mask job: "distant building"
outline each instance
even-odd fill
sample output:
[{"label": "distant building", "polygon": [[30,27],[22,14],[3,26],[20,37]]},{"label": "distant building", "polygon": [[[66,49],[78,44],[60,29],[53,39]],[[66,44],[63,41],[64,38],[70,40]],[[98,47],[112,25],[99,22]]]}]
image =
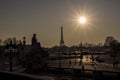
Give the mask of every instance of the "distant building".
[{"label": "distant building", "polygon": [[64,46],[64,42],[63,33],[63,27],[61,25],[61,38],[60,43],[60,47],[63,47]]}]

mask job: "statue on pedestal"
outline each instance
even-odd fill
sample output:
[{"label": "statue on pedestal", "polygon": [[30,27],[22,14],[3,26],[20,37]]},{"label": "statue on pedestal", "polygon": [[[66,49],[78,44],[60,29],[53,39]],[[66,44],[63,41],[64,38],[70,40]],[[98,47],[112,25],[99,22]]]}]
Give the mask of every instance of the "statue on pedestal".
[{"label": "statue on pedestal", "polygon": [[47,68],[48,61],[48,57],[49,57],[48,53],[41,48],[41,46],[40,42],[38,42],[36,38],[36,34],[33,34],[31,46],[31,49],[29,55],[27,57],[28,61],[27,59],[28,63],[28,68],[27,69],[31,71],[35,71],[42,70],[46,68]]}]

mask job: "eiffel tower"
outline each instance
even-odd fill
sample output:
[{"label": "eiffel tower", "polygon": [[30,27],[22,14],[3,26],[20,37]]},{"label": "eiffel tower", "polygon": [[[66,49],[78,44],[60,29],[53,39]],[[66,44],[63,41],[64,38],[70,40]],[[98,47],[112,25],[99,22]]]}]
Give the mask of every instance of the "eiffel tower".
[{"label": "eiffel tower", "polygon": [[61,38],[60,43],[60,47],[63,47],[64,45],[63,33],[63,27],[61,25]]}]

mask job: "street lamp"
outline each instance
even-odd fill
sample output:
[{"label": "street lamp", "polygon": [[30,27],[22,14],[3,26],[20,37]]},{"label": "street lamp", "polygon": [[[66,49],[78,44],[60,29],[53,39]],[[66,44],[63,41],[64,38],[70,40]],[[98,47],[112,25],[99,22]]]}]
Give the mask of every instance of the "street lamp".
[{"label": "street lamp", "polygon": [[80,67],[82,64],[83,55],[82,50],[82,42],[81,42],[79,47],[80,51]]},{"label": "street lamp", "polygon": [[59,68],[61,68],[61,52],[59,52]]},{"label": "street lamp", "polygon": [[9,59],[10,71],[11,73],[13,70],[13,61],[12,63],[13,55],[16,51],[17,53],[17,46],[15,42],[14,45],[12,41],[10,41],[10,43],[5,46],[5,52],[8,52],[9,54]]}]

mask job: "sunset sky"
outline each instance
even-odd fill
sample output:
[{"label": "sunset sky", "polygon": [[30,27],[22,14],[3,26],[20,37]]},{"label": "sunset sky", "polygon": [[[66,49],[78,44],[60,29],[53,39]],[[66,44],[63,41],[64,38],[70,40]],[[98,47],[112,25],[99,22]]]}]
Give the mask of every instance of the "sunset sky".
[{"label": "sunset sky", "polygon": [[[31,43],[32,34],[35,33],[37,34],[38,41],[40,41],[41,45],[46,47],[50,47],[55,45],[59,45],[60,39],[60,27],[63,26],[64,30],[64,41],[67,46],[77,45],[81,42],[100,43],[104,42],[105,38],[108,36],[113,36],[118,40],[120,41],[120,0],[0,0],[0,39],[4,40],[5,39],[11,37],[16,37],[19,41],[24,36],[26,37],[27,43]],[[80,16],[84,16],[88,19],[85,25],[81,25],[78,20]]]}]

